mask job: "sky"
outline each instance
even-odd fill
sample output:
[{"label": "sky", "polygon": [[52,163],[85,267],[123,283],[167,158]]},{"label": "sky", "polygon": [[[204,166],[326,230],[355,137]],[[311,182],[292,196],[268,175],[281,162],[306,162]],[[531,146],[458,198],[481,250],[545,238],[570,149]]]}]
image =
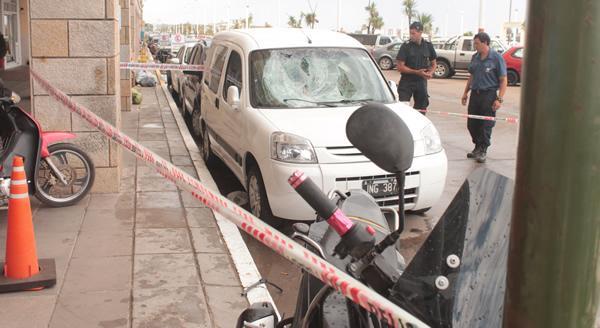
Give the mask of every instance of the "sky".
[{"label": "sky", "polygon": [[[228,17],[232,19],[246,17],[246,4],[248,4],[248,10],[253,16],[255,26],[267,24],[286,27],[289,15],[298,17],[302,11],[311,12],[310,5],[316,10],[316,15],[319,22],[315,28],[336,30],[338,13],[338,0],[195,0],[144,0],[144,20],[148,23],[180,23],[211,24],[215,21],[226,21]],[[479,8],[479,0],[416,0],[417,11],[432,14],[434,19],[433,26],[438,27],[441,35],[450,36],[460,33],[462,20],[463,31],[476,31],[478,26]],[[512,21],[523,21],[526,13],[526,0],[483,0],[484,4],[483,18],[485,30],[492,36],[500,35],[502,24],[508,21],[510,1],[512,1]],[[366,23],[367,14],[364,8],[370,0],[341,0],[340,26],[347,32],[354,32]],[[405,30],[408,25],[408,19],[403,13],[402,0],[374,0],[384,21],[384,31],[401,28]]]}]

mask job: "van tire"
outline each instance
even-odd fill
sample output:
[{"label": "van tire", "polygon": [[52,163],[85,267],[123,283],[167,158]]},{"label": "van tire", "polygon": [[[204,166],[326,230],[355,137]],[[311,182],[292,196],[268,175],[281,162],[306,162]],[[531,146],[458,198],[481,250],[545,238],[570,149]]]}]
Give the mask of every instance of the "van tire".
[{"label": "van tire", "polygon": [[268,224],[273,226],[276,225],[278,220],[273,216],[269,203],[261,172],[257,165],[254,164],[249,168],[247,178],[247,188],[250,212],[257,217],[264,221]]}]

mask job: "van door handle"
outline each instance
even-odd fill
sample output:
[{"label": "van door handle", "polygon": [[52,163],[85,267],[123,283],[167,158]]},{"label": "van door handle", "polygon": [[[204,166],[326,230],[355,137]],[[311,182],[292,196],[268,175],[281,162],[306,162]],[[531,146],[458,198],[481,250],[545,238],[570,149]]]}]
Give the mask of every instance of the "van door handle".
[{"label": "van door handle", "polygon": [[460,53],[460,56],[465,56],[465,53]]}]

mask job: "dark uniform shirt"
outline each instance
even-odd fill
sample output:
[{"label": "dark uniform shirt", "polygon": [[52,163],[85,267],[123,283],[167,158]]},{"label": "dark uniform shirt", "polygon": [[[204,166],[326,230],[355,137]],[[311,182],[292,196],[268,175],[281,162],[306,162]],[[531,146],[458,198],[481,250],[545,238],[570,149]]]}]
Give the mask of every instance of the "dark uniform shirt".
[{"label": "dark uniform shirt", "polygon": [[488,56],[482,60],[479,53],[474,54],[469,65],[468,70],[472,77],[471,84],[471,90],[498,90],[500,85],[500,78],[507,75],[507,71],[506,64],[502,56],[494,50],[490,48]]},{"label": "dark uniform shirt", "polygon": [[[431,61],[436,59],[437,55],[432,44],[425,40],[423,38],[420,44],[410,41],[404,42],[398,52],[396,59],[403,61],[408,68],[418,70],[431,68]],[[413,80],[419,80],[424,78],[414,74],[402,74],[402,79]]]}]

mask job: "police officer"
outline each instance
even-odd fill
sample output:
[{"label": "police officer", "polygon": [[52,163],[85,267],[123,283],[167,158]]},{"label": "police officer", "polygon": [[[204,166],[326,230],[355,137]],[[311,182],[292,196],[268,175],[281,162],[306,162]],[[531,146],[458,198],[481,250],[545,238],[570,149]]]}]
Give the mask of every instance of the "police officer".
[{"label": "police officer", "polygon": [[[465,88],[461,101],[463,105],[467,104],[468,97],[468,113],[473,115],[490,116],[495,117],[497,110],[501,108],[503,102],[503,98],[507,88],[507,71],[506,64],[502,56],[489,46],[490,42],[490,38],[488,34],[481,32],[474,36],[474,46],[477,52],[473,56],[468,68],[470,75]],[[480,163],[485,163],[486,159],[487,150],[491,143],[491,135],[495,122],[486,120],[476,119],[468,119],[467,126],[475,147],[471,152],[467,154],[467,158],[473,158]],[[471,90],[470,99],[468,95]]]},{"label": "police officer", "polygon": [[402,44],[397,55],[397,68],[401,75],[398,87],[399,101],[404,102],[409,102],[412,96],[414,99],[414,108],[418,110],[426,110],[429,104],[429,97],[427,89],[427,80],[432,78],[436,63],[437,56],[432,44],[422,38],[423,25],[419,22],[413,22],[410,26],[410,40]]}]

